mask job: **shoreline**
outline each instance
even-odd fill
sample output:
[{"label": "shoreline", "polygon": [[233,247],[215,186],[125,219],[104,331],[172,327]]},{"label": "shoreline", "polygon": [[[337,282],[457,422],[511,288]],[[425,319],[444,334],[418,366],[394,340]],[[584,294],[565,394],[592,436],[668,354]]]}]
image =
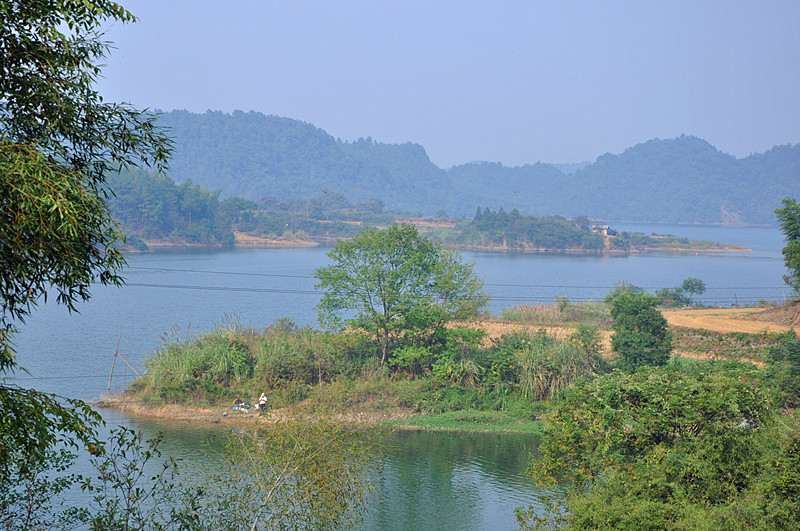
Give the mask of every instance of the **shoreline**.
[{"label": "shoreline", "polygon": [[444,244],[443,247],[455,250],[479,252],[497,252],[555,254],[595,255],[616,256],[635,254],[668,253],[691,253],[702,254],[743,253],[752,252],[751,248],[734,244],[723,247],[705,247],[691,248],[669,247],[647,247],[628,250],[612,250],[608,249],[598,250],[572,249],[553,249],[533,247],[474,246],[466,245],[453,246]]},{"label": "shoreline", "polygon": [[[752,252],[752,249],[736,244],[725,245],[721,247],[709,246],[693,248],[673,247],[644,247],[625,250],[604,249],[598,250],[576,249],[572,248],[556,249],[536,247],[483,246],[479,245],[454,245],[442,244],[442,247],[453,250],[478,252],[501,253],[567,254],[585,255],[621,256],[634,254],[675,253],[715,254],[742,253]],[[195,249],[293,249],[319,247],[331,247],[341,239],[328,237],[305,240],[283,240],[251,237],[239,239],[238,235],[233,245],[213,244],[183,243],[143,240],[149,249],[144,251],[133,249],[127,251],[145,253],[166,250]]]},{"label": "shoreline", "polygon": [[353,413],[310,414],[296,410],[299,408],[285,408],[271,409],[264,415],[260,415],[256,407],[251,408],[243,412],[235,411],[223,404],[203,407],[194,407],[172,404],[147,406],[143,405],[131,405],[131,399],[123,394],[103,398],[91,403],[92,407],[102,409],[115,410],[134,416],[139,417],[197,423],[216,423],[229,424],[258,422],[273,423],[296,416],[327,418],[338,421],[368,424],[377,424],[381,422],[407,418],[414,415],[410,410],[395,410],[391,413],[377,411]]},{"label": "shoreline", "polygon": [[[296,408],[282,408],[270,410],[262,417],[254,407],[243,413],[226,410],[226,406],[191,407],[178,405],[146,406],[130,404],[130,400],[122,395],[102,398],[90,404],[95,409],[122,412],[130,416],[145,419],[176,422],[194,425],[214,425],[235,427],[262,424],[267,425],[297,417],[313,420],[326,420],[334,422],[364,426],[376,426],[399,430],[477,433],[499,433],[536,434],[540,432],[539,421],[518,419],[512,420],[494,411],[480,411],[480,416],[489,422],[483,423],[474,419],[476,411],[468,410],[434,414],[417,413],[407,409],[398,408],[393,410],[329,413],[308,413]],[[459,419],[458,416],[470,418]]]}]

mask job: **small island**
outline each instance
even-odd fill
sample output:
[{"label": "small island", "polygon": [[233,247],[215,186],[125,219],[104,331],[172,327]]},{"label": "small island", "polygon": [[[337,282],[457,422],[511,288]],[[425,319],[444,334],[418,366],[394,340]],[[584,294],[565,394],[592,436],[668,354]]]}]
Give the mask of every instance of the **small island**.
[{"label": "small island", "polygon": [[515,209],[508,212],[478,207],[472,218],[454,218],[441,211],[434,217],[427,217],[418,212],[386,211],[380,198],[352,203],[344,194],[328,190],[315,197],[282,201],[267,197],[256,202],[237,197],[219,198],[220,192],[211,192],[189,181],[178,184],[168,177],[131,169],[125,176],[112,176],[110,186],[116,192],[109,202],[112,214],[125,233],[129,250],[143,252],[159,248],[178,247],[292,248],[321,246],[330,247],[340,240],[351,239],[367,228],[383,228],[398,222],[413,225],[428,238],[450,249],[496,252],[542,252],[604,254],[623,254],[647,252],[748,252],[745,246],[706,241],[696,241],[680,236],[618,231],[611,226],[583,216],[568,219],[563,216],[524,214]]}]

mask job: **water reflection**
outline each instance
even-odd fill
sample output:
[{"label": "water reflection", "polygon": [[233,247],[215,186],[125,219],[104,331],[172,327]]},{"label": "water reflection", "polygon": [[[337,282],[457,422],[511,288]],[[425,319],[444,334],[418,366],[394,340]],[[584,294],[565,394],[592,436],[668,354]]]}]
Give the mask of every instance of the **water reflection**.
[{"label": "water reflection", "polygon": [[[363,530],[470,529],[515,529],[514,507],[536,505],[540,492],[525,474],[530,458],[538,446],[538,438],[528,435],[393,430],[385,433],[382,440],[387,454],[384,468],[373,477],[375,491],[368,501],[368,510],[363,523]],[[183,460],[183,470],[193,476],[200,470],[214,470],[221,442],[231,427],[215,424],[197,424],[130,417],[124,422],[126,426],[141,431],[146,439],[164,433],[162,449],[165,454]]]},{"label": "water reflection", "polygon": [[370,502],[365,522],[365,529],[511,529],[516,527],[513,512],[514,507],[535,504],[539,492],[524,474],[531,455],[538,444],[538,438],[523,435],[398,431],[386,436],[391,449],[384,471],[376,480],[377,492]]}]

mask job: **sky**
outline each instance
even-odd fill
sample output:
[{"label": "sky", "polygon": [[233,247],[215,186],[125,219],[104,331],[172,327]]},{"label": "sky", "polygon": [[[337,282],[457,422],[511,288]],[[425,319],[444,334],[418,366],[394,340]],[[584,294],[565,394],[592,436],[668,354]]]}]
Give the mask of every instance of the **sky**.
[{"label": "sky", "polygon": [[738,1],[507,1],[385,0],[379,1],[229,0],[119,0],[140,20],[134,24],[108,24],[105,38],[115,44],[97,88],[107,101],[131,103],[138,107],[165,110],[184,109],[194,112],[244,110],[304,120],[347,142],[367,136],[382,143],[421,143],[434,163],[443,168],[479,160],[514,166],[534,162],[565,163],[592,161],[606,153],[617,153],[653,138],[673,138],[682,134],[700,136],[722,151],[740,157],[800,141],[800,1]]}]

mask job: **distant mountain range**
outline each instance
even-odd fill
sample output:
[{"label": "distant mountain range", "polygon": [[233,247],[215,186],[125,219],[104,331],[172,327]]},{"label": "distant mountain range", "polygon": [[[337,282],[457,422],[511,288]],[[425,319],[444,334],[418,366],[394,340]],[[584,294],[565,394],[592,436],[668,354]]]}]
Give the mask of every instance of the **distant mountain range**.
[{"label": "distant mountain range", "polygon": [[721,152],[701,138],[687,136],[664,140],[654,139],[632,147],[619,154],[604,154],[592,163],[558,166],[539,162],[515,167],[489,162],[473,162],[443,170],[431,162],[422,146],[415,144],[386,144],[363,138],[353,142],[343,142],[307,122],[253,112],[208,112],[199,114],[182,111],[163,112],[160,123],[170,128],[176,144],[171,174],[178,182],[186,179],[227,196],[238,196],[255,200],[268,196],[283,199],[315,196],[326,190],[341,192],[355,202],[381,198],[386,208],[429,215],[446,210],[449,215],[471,216],[478,206],[509,210],[515,207],[523,214],[556,214],[568,217],[584,215],[594,219],[680,223],[775,224],[774,212],[783,197],[800,197],[800,144],[775,147],[766,152],[739,159]]}]

